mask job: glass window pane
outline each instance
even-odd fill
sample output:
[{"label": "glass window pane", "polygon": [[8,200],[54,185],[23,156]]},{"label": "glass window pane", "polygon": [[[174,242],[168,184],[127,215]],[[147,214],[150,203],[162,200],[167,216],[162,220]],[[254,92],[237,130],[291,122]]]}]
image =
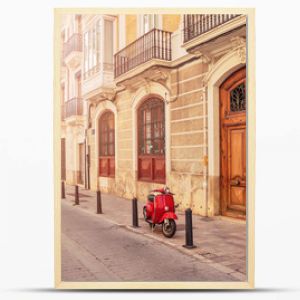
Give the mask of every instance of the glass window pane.
[{"label": "glass window pane", "polygon": [[139,113],[138,135],[139,133],[139,144],[138,149],[140,154],[164,155],[164,104],[161,100],[154,98],[147,100],[140,108]]},{"label": "glass window pane", "polygon": [[113,156],[114,154],[114,133],[115,135],[114,126],[114,116],[112,112],[107,112],[102,115],[99,121],[99,127],[100,133],[99,131],[100,143],[100,150],[101,148],[100,155],[103,156],[108,156],[106,155]]},{"label": "glass window pane", "polygon": [[245,84],[243,83],[239,85],[234,89],[230,92],[230,111],[235,112],[242,111],[246,110],[246,99]]},{"label": "glass window pane", "polygon": [[154,138],[157,138],[161,136],[161,125],[163,125],[159,122],[153,124],[154,130]]},{"label": "glass window pane", "polygon": [[101,149],[101,156],[104,156],[105,155],[106,147],[104,143],[103,142]]},{"label": "glass window pane", "polygon": [[151,124],[146,124],[145,127],[146,139],[151,139]]},{"label": "glass window pane", "polygon": [[139,153],[141,154],[145,154],[145,150],[144,141],[142,140],[139,145]]},{"label": "glass window pane", "polygon": [[97,33],[96,40],[96,46],[97,60],[97,64],[100,64],[101,54],[101,21],[100,19],[97,23],[97,27],[96,29]]},{"label": "glass window pane", "polygon": [[102,135],[102,140],[103,144],[106,144],[107,142],[107,136],[106,132],[103,132]]},{"label": "glass window pane", "polygon": [[146,110],[145,113],[145,123],[150,123],[151,121],[151,111],[150,110]]},{"label": "glass window pane", "polygon": [[113,129],[114,127],[114,120],[115,119],[111,118],[107,120],[108,129]]},{"label": "glass window pane", "polygon": [[159,148],[160,141],[156,139],[155,141],[154,139],[153,146],[153,153],[155,154],[159,154],[160,152],[160,148],[159,150],[160,146]]},{"label": "glass window pane", "polygon": [[114,140],[114,132],[113,131],[109,131],[109,136],[108,140],[111,144]]},{"label": "glass window pane", "polygon": [[108,144],[107,148],[108,150],[108,154],[106,155],[111,156],[113,155],[113,145],[112,144]]},{"label": "glass window pane", "polygon": [[[139,151],[138,170],[138,178],[153,181],[157,179],[165,179],[164,160],[165,148],[164,131],[164,102],[156,98],[150,98],[141,105],[138,112],[138,147]],[[146,164],[148,172],[144,171],[146,170]]]},{"label": "glass window pane", "polygon": [[112,64],[113,62],[113,42],[114,38],[113,31],[113,22],[110,20],[105,20],[104,24],[105,30],[104,36],[105,42],[104,61],[105,64]]},{"label": "glass window pane", "polygon": [[143,20],[144,29],[143,27],[144,30],[144,34],[145,33],[149,31],[149,15],[145,14]]},{"label": "glass window pane", "polygon": [[152,144],[151,140],[146,140],[146,154],[151,154],[152,152]]},{"label": "glass window pane", "polygon": [[85,73],[88,69],[88,32],[85,32],[84,37],[84,71]]},{"label": "glass window pane", "polygon": [[154,21],[154,26],[152,27],[158,28],[158,15],[156,14],[153,15]]}]

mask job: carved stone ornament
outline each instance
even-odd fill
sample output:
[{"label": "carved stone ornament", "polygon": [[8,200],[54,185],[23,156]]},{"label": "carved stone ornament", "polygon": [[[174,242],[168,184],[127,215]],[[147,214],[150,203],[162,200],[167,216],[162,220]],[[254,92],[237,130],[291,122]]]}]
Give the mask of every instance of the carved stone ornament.
[{"label": "carved stone ornament", "polygon": [[151,89],[150,88],[150,84],[151,80],[149,78],[145,78],[142,80],[146,93],[149,94]]},{"label": "carved stone ornament", "polygon": [[107,88],[103,89],[99,89],[95,94],[96,95],[90,96],[90,97],[86,99],[90,105],[96,106],[101,102],[104,100],[114,101],[115,99],[116,93],[116,89],[112,88]]},{"label": "carved stone ornament", "polygon": [[232,46],[232,50],[237,51],[237,54],[241,62],[242,63],[246,63],[246,42],[245,38],[241,37],[235,37],[231,39]]},{"label": "carved stone ornament", "polygon": [[103,100],[106,100],[113,101],[115,97],[115,92],[111,91],[107,92],[109,91],[105,91],[100,93],[100,98],[101,96]]},{"label": "carved stone ornament", "polygon": [[138,89],[143,86],[149,94],[150,90],[150,83],[153,82],[157,82],[163,84],[168,80],[170,72],[162,68],[158,67],[153,67],[137,75],[122,82],[122,85],[126,87],[131,93],[133,93]]},{"label": "carved stone ornament", "polygon": [[245,64],[246,62],[246,55],[247,57],[246,52],[246,48],[244,47],[240,48],[236,51],[238,51],[238,55],[240,59],[241,63]]},{"label": "carved stone ornament", "polygon": [[202,57],[201,55],[203,63],[212,64],[214,63],[214,58],[211,56],[207,54],[202,54]]}]

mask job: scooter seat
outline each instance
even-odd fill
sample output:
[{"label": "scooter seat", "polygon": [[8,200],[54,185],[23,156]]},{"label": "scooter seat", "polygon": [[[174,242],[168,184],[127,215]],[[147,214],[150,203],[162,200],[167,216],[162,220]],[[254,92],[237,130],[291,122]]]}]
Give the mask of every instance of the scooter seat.
[{"label": "scooter seat", "polygon": [[152,202],[154,201],[155,195],[153,194],[149,194],[147,197],[148,200]]}]

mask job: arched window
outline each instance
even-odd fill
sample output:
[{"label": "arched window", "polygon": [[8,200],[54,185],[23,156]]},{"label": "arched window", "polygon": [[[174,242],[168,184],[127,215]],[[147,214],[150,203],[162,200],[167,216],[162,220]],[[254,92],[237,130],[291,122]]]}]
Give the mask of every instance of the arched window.
[{"label": "arched window", "polygon": [[138,109],[138,179],[144,181],[148,181],[160,183],[165,183],[165,129],[164,106],[164,102],[158,98],[154,97],[151,97],[144,102]]},{"label": "arched window", "polygon": [[113,112],[107,111],[100,117],[99,122],[99,176],[110,177],[114,177],[115,173],[115,135],[114,116]]}]

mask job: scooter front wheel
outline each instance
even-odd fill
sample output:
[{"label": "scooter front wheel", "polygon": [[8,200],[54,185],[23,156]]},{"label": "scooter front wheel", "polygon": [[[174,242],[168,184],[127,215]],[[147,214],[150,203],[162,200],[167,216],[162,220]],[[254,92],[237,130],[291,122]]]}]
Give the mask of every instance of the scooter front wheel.
[{"label": "scooter front wheel", "polygon": [[163,224],[162,230],[165,237],[169,238],[173,237],[176,231],[176,224],[174,220],[172,219],[168,219],[166,223],[165,221]]}]

